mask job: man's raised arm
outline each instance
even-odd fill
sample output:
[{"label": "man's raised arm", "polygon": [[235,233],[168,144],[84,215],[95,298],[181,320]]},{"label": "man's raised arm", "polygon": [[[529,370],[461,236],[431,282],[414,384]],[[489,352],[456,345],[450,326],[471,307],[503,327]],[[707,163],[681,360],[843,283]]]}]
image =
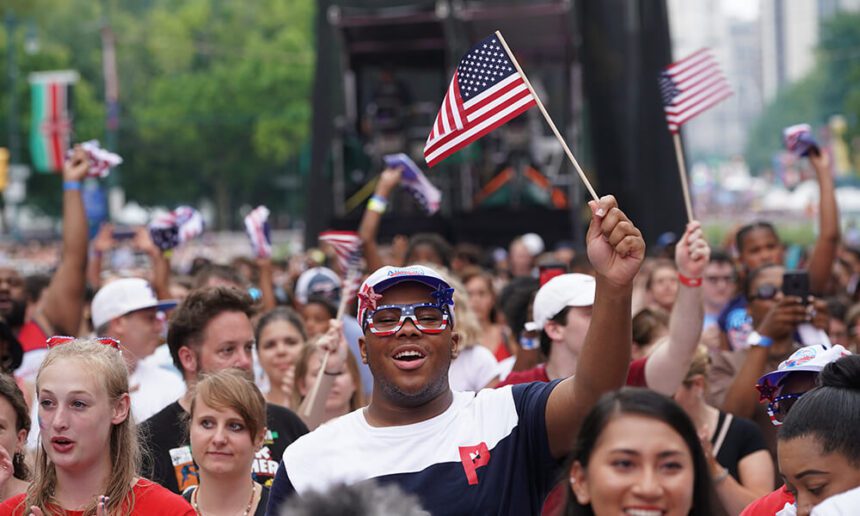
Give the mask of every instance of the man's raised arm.
[{"label": "man's raised arm", "polygon": [[48,334],[77,335],[82,316],[84,299],[88,242],[87,223],[81,192],[81,183],[85,176],[89,166],[85,151],[76,145],[71,159],[65,162],[63,172],[63,240],[61,261],[45,292],[43,309],[34,316]]},{"label": "man's raised arm", "polygon": [[563,381],[550,394],[546,409],[546,424],[551,453],[555,457],[562,457],[572,449],[579,426],[601,395],[624,386],[630,359],[632,333],[631,312],[632,282],[640,267],[645,255],[645,244],[640,232],[619,208],[614,196],[603,196],[598,203],[591,200],[592,219],[587,235],[587,255],[596,273],[596,290],[592,316],[574,376]]}]

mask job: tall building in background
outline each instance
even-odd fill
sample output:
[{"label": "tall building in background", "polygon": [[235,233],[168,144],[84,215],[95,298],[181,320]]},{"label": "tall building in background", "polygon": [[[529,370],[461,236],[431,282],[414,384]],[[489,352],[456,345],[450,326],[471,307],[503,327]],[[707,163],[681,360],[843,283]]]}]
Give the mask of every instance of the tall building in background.
[{"label": "tall building in background", "polygon": [[755,20],[742,20],[729,16],[722,0],[705,0],[694,2],[679,0],[668,0],[672,37],[673,59],[677,60],[703,47],[712,48],[736,94],[687,124],[682,131],[688,156],[694,160],[713,157],[725,158],[742,153],[747,140],[748,130],[762,109],[762,91],[760,51],[761,40],[758,24]]},{"label": "tall building in background", "polygon": [[819,41],[821,24],[841,11],[854,12],[860,10],[860,0],[761,0],[760,13],[762,76],[763,95],[765,102],[771,102],[780,90],[811,72],[815,63],[815,50]]}]

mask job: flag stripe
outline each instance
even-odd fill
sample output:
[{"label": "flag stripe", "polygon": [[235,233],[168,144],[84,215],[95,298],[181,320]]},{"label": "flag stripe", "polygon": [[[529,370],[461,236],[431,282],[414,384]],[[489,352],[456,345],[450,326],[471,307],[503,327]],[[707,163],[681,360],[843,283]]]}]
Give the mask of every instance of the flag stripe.
[{"label": "flag stripe", "polygon": [[678,126],[682,125],[691,119],[697,116],[711,107],[732,95],[731,90],[723,90],[720,94],[709,98],[709,99],[696,107],[687,111],[682,117],[679,117],[671,122]]},{"label": "flag stripe", "polygon": [[675,70],[683,68],[686,65],[690,63],[699,59],[704,54],[709,56],[710,49],[706,48],[702,48],[686,57],[667,66],[665,70],[674,73]]},{"label": "flag stripe", "polygon": [[[520,89],[517,94],[508,98],[508,102],[517,102],[523,97],[533,98],[522,80],[517,76],[515,81],[509,81],[501,87],[493,90],[494,95],[482,96],[481,103],[471,105],[476,110],[482,110],[484,106],[492,104],[500,97],[504,96],[508,91],[517,89],[518,85],[522,85],[525,89]],[[432,153],[436,147],[445,143],[456,137],[460,133],[450,133],[441,136],[434,141],[428,143],[425,149],[425,156]],[[493,111],[487,110],[483,110],[480,116],[472,117],[469,110],[465,113],[468,124],[477,124],[481,123],[482,119],[493,115]]]},{"label": "flag stripe", "polygon": [[429,165],[431,165],[450,155],[446,151],[455,151],[459,148],[458,145],[477,139],[498,126],[517,116],[528,109],[536,105],[534,98],[529,95],[512,104],[483,121],[469,128],[451,140],[441,145],[425,157]]},{"label": "flag stripe", "polygon": [[516,68],[513,58],[494,34],[472,47],[459,62],[424,148],[425,161],[431,166],[535,105],[535,100],[521,74]]},{"label": "flag stripe", "polygon": [[733,94],[731,88],[723,75],[718,63],[709,49],[702,49],[666,67],[659,79],[660,92],[663,97],[664,109],[669,130],[676,134],[681,125]]},{"label": "flag stripe", "polygon": [[[63,160],[62,156],[63,152],[61,138],[61,133],[58,128],[53,130],[50,139],[50,155],[51,161],[50,165],[53,170],[57,170],[61,169]],[[62,100],[61,85],[54,83],[49,86],[50,90],[50,103],[51,101],[50,118],[53,124],[59,124],[62,116],[62,109],[61,104]]]},{"label": "flag stripe", "polygon": [[671,110],[667,109],[666,112],[668,121],[676,121],[679,117],[683,117],[684,113],[691,109],[695,108],[700,104],[715,96],[719,96],[726,92],[730,93],[731,91],[727,83],[724,83],[716,85],[712,88],[691,99],[682,106],[677,109]]}]

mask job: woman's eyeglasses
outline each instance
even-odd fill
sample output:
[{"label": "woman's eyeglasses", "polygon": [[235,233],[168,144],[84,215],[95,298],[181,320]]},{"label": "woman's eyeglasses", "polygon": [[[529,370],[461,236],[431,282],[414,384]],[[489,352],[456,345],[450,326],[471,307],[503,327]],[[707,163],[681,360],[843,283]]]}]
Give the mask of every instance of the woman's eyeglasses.
[{"label": "woman's eyeglasses", "polygon": [[762,300],[773,300],[782,289],[772,284],[763,284],[758,287],[755,291],[752,296],[753,299]]},{"label": "woman's eyeglasses", "polygon": [[768,403],[767,411],[771,421],[774,426],[781,426],[786,416],[789,411],[797,401],[804,393],[791,393],[778,396]]},{"label": "woman's eyeglasses", "polygon": [[[70,343],[77,340],[88,340],[86,339],[79,339],[75,337],[67,336],[60,336],[56,335],[48,338],[46,341],[47,348],[50,349],[60,345]],[[118,340],[110,337],[99,337],[92,339],[92,340],[101,344],[112,347],[115,349],[120,350],[120,344]]]}]

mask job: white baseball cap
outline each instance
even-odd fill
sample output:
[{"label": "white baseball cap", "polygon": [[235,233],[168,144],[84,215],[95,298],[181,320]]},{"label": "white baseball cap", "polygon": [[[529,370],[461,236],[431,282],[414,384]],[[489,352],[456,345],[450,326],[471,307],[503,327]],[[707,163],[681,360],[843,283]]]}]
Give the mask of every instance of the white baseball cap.
[{"label": "white baseball cap", "polygon": [[535,297],[533,305],[533,321],[526,325],[532,330],[542,330],[546,323],[567,307],[583,307],[592,306],[594,302],[596,284],[594,277],[585,274],[575,273],[570,273],[554,277],[539,289]]},{"label": "white baseball cap", "polygon": [[114,319],[134,311],[151,308],[162,310],[170,309],[177,305],[177,300],[158,300],[149,282],[140,278],[123,278],[111,282],[101,288],[95,295],[91,305],[92,320],[94,328],[98,328]]}]

